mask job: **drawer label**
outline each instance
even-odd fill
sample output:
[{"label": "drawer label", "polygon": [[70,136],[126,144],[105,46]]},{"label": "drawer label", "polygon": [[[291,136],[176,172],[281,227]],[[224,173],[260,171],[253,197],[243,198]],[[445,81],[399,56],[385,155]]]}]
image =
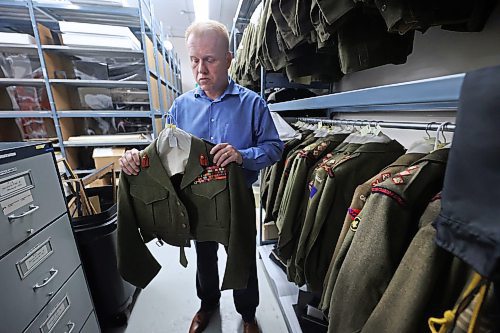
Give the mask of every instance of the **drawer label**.
[{"label": "drawer label", "polygon": [[0,179],[0,199],[3,200],[20,192],[31,189],[35,186],[34,185],[32,179],[31,170],[29,170],[24,172],[16,174]]},{"label": "drawer label", "polygon": [[14,179],[13,179],[0,183],[0,197],[5,196],[22,188],[26,187],[26,181],[25,177],[19,177]]},{"label": "drawer label", "polygon": [[4,200],[0,202],[0,205],[2,209],[4,215],[8,215],[16,210],[33,202],[33,197],[31,191],[32,190],[28,190],[12,197]]},{"label": "drawer label", "polygon": [[70,307],[70,301],[67,294],[56,306],[49,314],[47,318],[44,322],[40,327],[40,331],[43,333],[50,333],[53,329]]},{"label": "drawer label", "polygon": [[38,245],[28,252],[26,256],[16,263],[17,269],[22,280],[27,276],[38,266],[48,258],[53,252],[53,248],[49,237],[49,239]]},{"label": "drawer label", "polygon": [[17,170],[17,168],[15,167],[11,168],[5,170],[1,170],[0,172],[0,176],[3,176],[13,172],[16,172]]}]

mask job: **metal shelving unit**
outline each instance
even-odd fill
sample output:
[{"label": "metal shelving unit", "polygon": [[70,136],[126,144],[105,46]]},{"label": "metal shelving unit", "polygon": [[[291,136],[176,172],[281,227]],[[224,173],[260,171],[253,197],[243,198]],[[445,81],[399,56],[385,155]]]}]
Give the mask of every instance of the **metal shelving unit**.
[{"label": "metal shelving unit", "polygon": [[446,76],[375,87],[331,94],[292,101],[272,104],[269,105],[269,110],[274,111],[308,110],[315,109],[329,109],[336,112],[385,111],[455,111],[458,105],[458,98],[465,73]]},{"label": "metal shelving unit", "polygon": [[[160,117],[164,126],[167,111],[174,98],[182,93],[180,63],[176,53],[165,48],[164,41],[167,37],[164,33],[162,24],[154,17],[154,9],[150,0],[138,0],[137,7],[123,7],[104,5],[76,5],[61,3],[38,3],[31,0],[17,1],[0,0],[0,31],[24,32],[33,36],[37,44],[28,45],[0,44],[0,52],[36,55],[40,61],[43,78],[37,79],[22,79],[0,78],[0,87],[9,86],[26,86],[45,87],[51,111],[16,111],[10,110],[0,111],[0,119],[32,117],[52,118],[59,143],[58,145],[63,155],[67,156],[66,147],[96,146],[122,146],[145,145],[150,142],[146,140],[128,142],[117,139],[117,142],[97,142],[81,143],[69,142],[63,135],[61,120],[72,118],[99,117],[134,117],[150,119],[153,139],[158,132],[156,119]],[[77,56],[112,58],[144,59],[146,80],[141,81],[86,80],[51,78],[48,74],[46,58],[50,55],[64,56],[69,58]],[[142,50],[119,49],[100,47],[85,47],[61,45],[47,45],[42,43],[38,23],[56,32],[58,31],[58,21],[67,21],[122,26],[127,27],[138,37],[142,45]],[[148,111],[95,110],[73,110],[57,106],[53,90],[58,87],[81,88],[79,87],[138,89],[143,90],[149,96]],[[152,45],[152,50],[148,49],[147,45]]]}]

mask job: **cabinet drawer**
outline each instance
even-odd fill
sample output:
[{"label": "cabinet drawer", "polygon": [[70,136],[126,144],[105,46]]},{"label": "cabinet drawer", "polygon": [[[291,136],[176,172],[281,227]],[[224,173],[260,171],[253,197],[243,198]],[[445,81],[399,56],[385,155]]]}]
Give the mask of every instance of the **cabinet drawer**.
[{"label": "cabinet drawer", "polygon": [[92,310],[92,303],[88,291],[82,268],[80,267],[64,285],[50,301],[42,311],[24,332],[27,333],[47,333],[51,332],[56,333],[70,332],[75,333],[80,332],[89,314]]},{"label": "cabinet drawer", "polygon": [[94,312],[93,311],[85,323],[84,326],[80,332],[81,333],[99,333],[101,332],[99,328],[98,322]]},{"label": "cabinet drawer", "polygon": [[3,298],[0,302],[0,312],[2,316],[2,331],[9,332],[18,332],[24,329],[27,325],[44,306],[76,269],[81,264],[67,213],[46,228],[11,252],[0,261],[0,275],[2,279],[0,286],[0,294]]},{"label": "cabinet drawer", "polygon": [[66,206],[53,160],[52,154],[48,153],[0,165],[0,174],[6,174],[0,177],[0,257],[9,250],[20,242],[25,240],[66,211]]}]

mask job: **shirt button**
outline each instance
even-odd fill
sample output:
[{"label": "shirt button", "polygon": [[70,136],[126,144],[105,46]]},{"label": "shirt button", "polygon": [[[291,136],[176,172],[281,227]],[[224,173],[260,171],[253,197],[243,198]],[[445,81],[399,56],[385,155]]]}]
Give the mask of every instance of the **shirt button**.
[{"label": "shirt button", "polygon": [[183,217],[186,215],[182,212],[180,212],[180,215]]},{"label": "shirt button", "polygon": [[214,122],[216,120],[213,118],[212,117],[211,122]]},{"label": "shirt button", "polygon": [[176,202],[177,206],[180,206],[181,205],[179,201]]},{"label": "shirt button", "polygon": [[184,223],[182,223],[181,227],[182,225],[182,229],[183,227],[184,229],[188,226]]},{"label": "shirt button", "polygon": [[214,137],[212,136],[209,138],[212,140],[214,140]]}]

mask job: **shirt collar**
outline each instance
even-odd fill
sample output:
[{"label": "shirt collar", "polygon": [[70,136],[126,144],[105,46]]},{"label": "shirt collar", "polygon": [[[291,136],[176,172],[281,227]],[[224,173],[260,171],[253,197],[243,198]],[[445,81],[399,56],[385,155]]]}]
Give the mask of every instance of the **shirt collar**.
[{"label": "shirt collar", "polygon": [[[240,92],[238,87],[232,79],[228,77],[228,85],[222,95],[218,98],[215,100],[221,100],[227,95],[239,95]],[[196,98],[201,96],[206,97],[208,98],[203,90],[202,90],[199,86],[195,88],[195,92],[194,95]]]}]

